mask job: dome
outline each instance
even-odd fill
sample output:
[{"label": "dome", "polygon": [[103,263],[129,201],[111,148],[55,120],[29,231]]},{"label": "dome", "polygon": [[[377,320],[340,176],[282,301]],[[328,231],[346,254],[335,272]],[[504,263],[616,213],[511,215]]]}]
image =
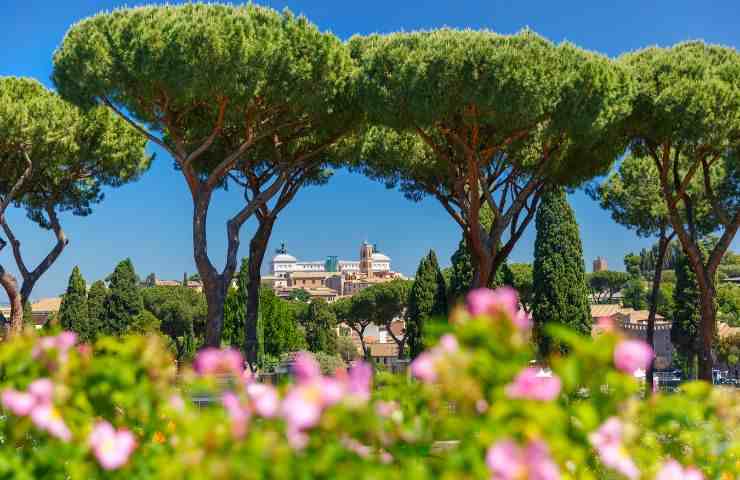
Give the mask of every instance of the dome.
[{"label": "dome", "polygon": [[293,263],[297,262],[297,259],[293,256],[289,254],[285,253],[281,253],[272,258],[272,262],[275,263]]},{"label": "dome", "polygon": [[384,262],[389,262],[390,258],[387,256],[381,253],[375,253],[371,256],[373,261]]}]

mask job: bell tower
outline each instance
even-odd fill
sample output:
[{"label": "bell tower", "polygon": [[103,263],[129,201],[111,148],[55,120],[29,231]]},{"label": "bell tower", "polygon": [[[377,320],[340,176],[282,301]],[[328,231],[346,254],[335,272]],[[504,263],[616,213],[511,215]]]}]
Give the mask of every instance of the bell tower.
[{"label": "bell tower", "polygon": [[361,245],[360,258],[360,272],[364,274],[369,278],[373,277],[372,263],[373,247],[366,241]]}]

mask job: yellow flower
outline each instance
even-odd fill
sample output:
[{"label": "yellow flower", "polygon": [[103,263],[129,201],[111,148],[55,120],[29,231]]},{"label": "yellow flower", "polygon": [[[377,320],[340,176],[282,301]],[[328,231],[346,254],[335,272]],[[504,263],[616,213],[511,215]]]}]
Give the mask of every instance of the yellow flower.
[{"label": "yellow flower", "polygon": [[162,432],[158,431],[156,432],[155,432],[152,439],[154,443],[163,444],[166,440],[166,438]]}]

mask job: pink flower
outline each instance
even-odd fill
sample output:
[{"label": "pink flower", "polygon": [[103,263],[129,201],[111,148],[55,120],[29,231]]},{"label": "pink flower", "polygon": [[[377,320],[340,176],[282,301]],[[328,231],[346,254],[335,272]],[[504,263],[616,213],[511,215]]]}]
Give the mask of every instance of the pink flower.
[{"label": "pink flower", "polygon": [[517,375],[513,382],[506,387],[506,394],[509,398],[518,399],[528,399],[542,401],[550,401],[554,399],[559,395],[561,388],[561,381],[557,376],[545,377],[538,377],[538,369],[530,367],[523,370]]},{"label": "pink flower", "polygon": [[14,414],[18,416],[24,416],[29,415],[31,411],[36,404],[36,400],[32,394],[11,389],[7,389],[2,392],[2,405]]},{"label": "pink flower", "polygon": [[339,379],[330,377],[322,377],[320,381],[320,387],[322,394],[322,404],[326,407],[332,406],[340,402],[346,393],[346,381],[340,381]]},{"label": "pink flower", "polygon": [[451,334],[444,334],[440,339],[438,345],[442,352],[449,353],[456,353],[459,349],[459,344],[455,336]]},{"label": "pink flower", "polygon": [[615,328],[613,317],[605,316],[597,318],[597,328],[603,332],[614,332]]},{"label": "pink flower", "polygon": [[557,465],[552,459],[546,444],[540,441],[532,441],[523,449],[511,440],[501,440],[489,448],[486,457],[486,463],[491,473],[491,480],[517,480],[521,479],[538,480],[556,480],[560,478],[560,473]]},{"label": "pink flower", "polygon": [[292,369],[294,375],[298,383],[303,383],[312,381],[320,377],[321,373],[319,364],[309,352],[298,352],[295,357]]},{"label": "pink flower", "polygon": [[276,389],[270,385],[258,383],[251,383],[246,387],[247,395],[253,403],[256,413],[265,418],[271,418],[275,416],[279,409],[279,397]]},{"label": "pink flower", "polygon": [[375,410],[378,415],[382,417],[388,418],[392,416],[396,412],[400,410],[398,403],[394,401],[378,401],[375,406]]},{"label": "pink flower", "polygon": [[475,316],[489,314],[503,314],[511,318],[515,316],[518,310],[518,295],[516,291],[509,287],[502,287],[495,290],[483,288],[473,290],[469,292],[466,298],[467,307],[470,314]]},{"label": "pink flower", "polygon": [[92,450],[100,465],[106,470],[114,470],[120,468],[128,462],[129,458],[136,446],[136,442],[133,435],[130,431],[123,429],[115,430],[109,422],[101,421],[95,425],[89,437],[88,442]]},{"label": "pink flower", "polygon": [[54,388],[53,384],[51,380],[47,378],[42,378],[37,380],[36,380],[30,384],[28,390],[30,394],[34,396],[36,402],[41,403],[50,403],[53,397],[53,392]]},{"label": "pink flower", "polygon": [[531,314],[522,309],[521,308],[513,318],[513,323],[518,329],[522,331],[526,331],[532,328],[533,323]]},{"label": "pink flower", "polygon": [[640,474],[634,462],[630,457],[622,442],[623,430],[623,424],[617,417],[611,417],[595,432],[592,433],[588,436],[590,441],[597,451],[604,465],[613,469],[622,474],[631,480],[639,478]]},{"label": "pink flower", "polygon": [[313,427],[319,422],[323,407],[323,398],[319,383],[315,382],[311,384],[299,384],[294,386],[289,390],[284,399],[281,406],[281,414],[288,424],[289,429],[300,430],[304,430]]},{"label": "pink flower", "polygon": [[66,442],[71,439],[71,433],[65,423],[58,410],[50,403],[45,403],[41,404],[37,404],[33,409],[30,414],[32,421],[39,429],[44,430],[55,437]]},{"label": "pink flower", "polygon": [[296,450],[301,450],[306,447],[309,441],[309,436],[304,432],[300,430],[294,429],[289,427],[286,433],[287,439],[290,446]]},{"label": "pink flower", "polygon": [[413,361],[410,366],[412,375],[424,382],[429,383],[433,383],[437,378],[437,374],[435,364],[435,358],[431,352],[422,352]]},{"label": "pink flower", "polygon": [[362,401],[367,401],[370,397],[370,393],[373,371],[371,366],[367,362],[361,361],[356,363],[349,371],[348,387],[348,393],[354,397]]},{"label": "pink flower", "polygon": [[210,347],[202,350],[198,353],[193,366],[200,375],[227,374],[241,375],[244,368],[244,361],[242,356],[237,350],[231,349],[219,349]]},{"label": "pink flower", "polygon": [[643,341],[639,340],[624,340],[618,344],[614,352],[614,362],[617,368],[626,373],[632,374],[639,369],[647,369],[653,359],[654,353],[651,347]]},{"label": "pink flower", "polygon": [[51,350],[56,350],[61,357],[65,357],[68,351],[75,345],[78,336],[73,332],[65,331],[56,336],[49,336],[40,338],[34,346],[32,353],[32,357],[36,359],[44,353]]},{"label": "pink flower", "polygon": [[698,469],[691,467],[683,468],[681,464],[670,458],[663,466],[656,476],[655,480],[703,480],[704,478],[703,474]]},{"label": "pink flower", "polygon": [[168,402],[169,406],[176,411],[180,412],[184,411],[185,407],[185,403],[181,396],[177,394],[173,394],[169,397]]},{"label": "pink flower", "polygon": [[238,396],[232,392],[225,392],[222,397],[222,402],[231,420],[232,433],[235,438],[242,438],[246,433],[248,422],[251,416],[251,412],[241,402]]}]

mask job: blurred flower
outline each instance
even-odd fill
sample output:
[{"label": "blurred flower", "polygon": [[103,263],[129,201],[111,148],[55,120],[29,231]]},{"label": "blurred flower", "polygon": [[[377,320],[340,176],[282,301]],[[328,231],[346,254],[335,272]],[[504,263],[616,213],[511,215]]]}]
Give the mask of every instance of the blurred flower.
[{"label": "blurred flower", "polygon": [[513,382],[506,387],[506,394],[509,398],[516,399],[529,399],[541,401],[549,401],[555,399],[559,395],[561,388],[561,381],[557,376],[545,377],[538,376],[538,368],[529,367],[521,371],[515,378]]},{"label": "blurred flower", "polygon": [[319,422],[323,407],[323,397],[320,388],[320,383],[315,382],[311,384],[301,384],[295,385],[289,390],[284,399],[281,406],[281,414],[288,424],[289,429],[298,430],[304,430],[313,427]]},{"label": "blurred flower", "polygon": [[127,463],[131,454],[137,445],[133,435],[130,431],[123,429],[115,430],[110,423],[103,421],[99,421],[94,427],[89,437],[88,442],[92,450],[100,465],[106,470],[112,470],[120,468]]},{"label": "blurred flower", "polygon": [[168,402],[169,406],[176,411],[181,412],[185,409],[185,403],[181,396],[177,394],[173,394],[169,397]]},{"label": "blurred flower", "polygon": [[355,398],[364,401],[369,400],[373,373],[372,367],[366,362],[360,361],[361,362],[356,362],[349,372],[348,385],[347,389],[349,394]]},{"label": "blurred flower", "polygon": [[597,325],[598,329],[602,332],[613,332],[615,329],[614,321],[612,317],[605,316],[597,318]]},{"label": "blurred flower", "polygon": [[251,412],[247,407],[243,405],[239,397],[234,392],[225,392],[222,397],[222,402],[228,414],[231,421],[232,434],[233,434],[235,438],[243,438],[246,433],[249,420],[251,416]]},{"label": "blurred flower", "polygon": [[73,332],[65,331],[55,336],[48,336],[39,338],[33,348],[32,352],[32,356],[34,359],[39,358],[42,354],[51,350],[56,350],[60,357],[64,358],[69,350],[75,345],[78,336]]},{"label": "blurred flower", "polygon": [[271,418],[275,416],[279,409],[279,398],[277,390],[270,385],[258,383],[250,383],[246,388],[247,394],[254,406],[255,412],[259,415],[265,418]]},{"label": "blurred flower", "polygon": [[440,338],[439,343],[439,348],[443,351],[447,353],[456,353],[459,349],[459,344],[455,336],[451,334],[445,334]]},{"label": "blurred flower", "polygon": [[617,417],[611,417],[603,423],[599,429],[589,435],[589,440],[597,451],[604,465],[617,471],[632,480],[639,477],[639,471],[623,445],[623,424]]},{"label": "blurred flower", "polygon": [[[336,404],[344,398],[346,391],[347,378],[322,377],[320,380],[320,389],[322,393],[322,402],[325,407],[328,407]],[[346,372],[344,376],[346,377]]]},{"label": "blurred flower", "polygon": [[292,370],[297,382],[302,383],[308,382],[316,379],[321,376],[320,365],[310,353],[306,352],[298,352],[295,356]]},{"label": "blurred flower", "polygon": [[152,439],[153,442],[159,444],[164,444],[166,440],[166,438],[164,434],[160,431],[156,431],[153,436]]},{"label": "blurred flower", "polygon": [[35,398],[36,402],[41,403],[49,403],[52,401],[54,388],[53,384],[51,380],[47,378],[41,378],[31,383],[28,388],[29,393]]},{"label": "blurred flower", "polygon": [[683,468],[681,464],[670,458],[663,466],[656,476],[655,480],[703,480],[704,478],[703,474],[698,469],[691,467]]},{"label": "blurred flower", "polygon": [[71,433],[64,422],[60,412],[49,402],[38,404],[31,410],[30,416],[33,422],[39,429],[46,431],[53,436],[65,442],[71,440]]},{"label": "blurred flower", "polygon": [[541,441],[531,441],[525,449],[510,440],[501,440],[489,448],[486,457],[486,463],[491,473],[491,480],[556,480],[560,478],[560,473],[557,465],[552,459],[546,444]]},{"label": "blurred flower", "polygon": [[623,340],[616,347],[614,353],[614,363],[618,369],[626,373],[632,374],[639,369],[647,369],[653,359],[654,353],[651,347],[645,342],[641,340]]},{"label": "blurred flower", "polygon": [[301,450],[306,447],[309,441],[309,436],[304,432],[300,430],[294,429],[289,427],[286,434],[288,442],[292,448],[297,450]]},{"label": "blurred flower", "polygon": [[388,418],[392,416],[399,408],[398,402],[392,401],[383,401],[381,400],[376,402],[375,407],[376,412],[379,416]]},{"label": "blurred flower", "polygon": [[520,330],[525,331],[531,329],[533,324],[532,319],[531,313],[526,312],[524,309],[519,309],[515,316],[513,318],[513,324]]},{"label": "blurred flower", "polygon": [[197,372],[202,375],[223,374],[228,374],[241,375],[244,369],[244,361],[241,353],[233,349],[219,349],[210,347],[202,350],[198,353],[194,362],[194,367]]},{"label": "blurred flower", "polygon": [[14,414],[18,416],[24,416],[28,415],[36,404],[36,400],[32,394],[11,389],[5,389],[2,394],[2,405]]},{"label": "blurred flower", "polygon": [[435,382],[437,378],[437,374],[435,366],[435,358],[431,352],[422,352],[413,361],[410,366],[412,375],[424,382],[429,383]]},{"label": "blurred flower", "polygon": [[489,314],[503,314],[512,319],[517,315],[519,302],[517,292],[509,287],[502,287],[495,290],[484,288],[475,289],[469,292],[466,298],[467,308],[471,315],[475,316]]},{"label": "blurred flower", "polygon": [[480,414],[483,414],[488,411],[489,407],[489,405],[487,401],[483,399],[478,399],[475,404],[476,411]]}]

